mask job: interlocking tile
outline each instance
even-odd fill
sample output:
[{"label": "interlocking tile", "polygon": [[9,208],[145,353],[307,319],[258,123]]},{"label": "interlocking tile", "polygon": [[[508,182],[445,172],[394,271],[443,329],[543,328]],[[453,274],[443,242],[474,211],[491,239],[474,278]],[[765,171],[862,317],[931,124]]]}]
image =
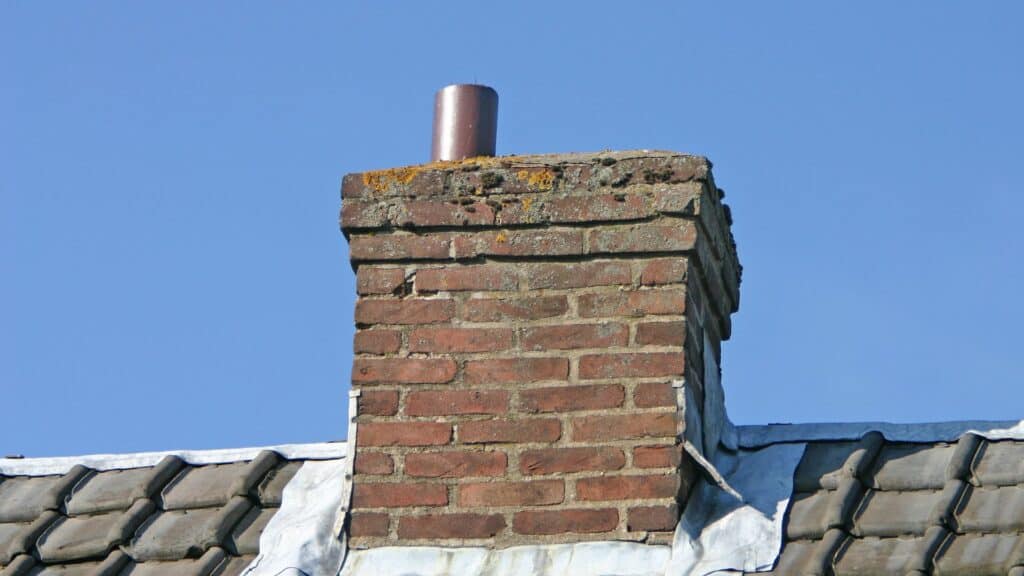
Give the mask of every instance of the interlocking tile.
[{"label": "interlocking tile", "polygon": [[826,531],[825,520],[831,500],[831,496],[836,492],[823,491],[795,494],[792,499],[786,531],[787,538],[792,540],[807,539],[820,539]]},{"label": "interlocking tile", "polygon": [[238,524],[232,532],[228,548],[234,553],[239,555],[254,554],[259,553],[259,539],[267,524],[278,510],[274,508],[253,508]]},{"label": "interlocking tile", "polygon": [[62,518],[55,522],[41,535],[36,544],[39,558],[48,563],[56,563],[95,558],[101,558],[116,545],[126,542],[138,527],[155,509],[154,503],[146,498],[138,501],[127,511],[119,511],[93,515],[86,515]]},{"label": "interlocking tile", "polygon": [[941,491],[891,492],[885,491],[869,491],[862,503],[855,519],[854,533],[860,536],[880,536],[923,535],[928,528],[931,515],[939,503],[943,495]]},{"label": "interlocking tile", "polygon": [[998,442],[987,442],[982,446],[974,468],[974,474],[977,480],[984,486],[998,486],[1020,484],[1024,484],[1024,442],[1012,441],[1002,441]]},{"label": "interlocking tile", "polygon": [[261,481],[265,474],[279,462],[276,453],[265,451],[249,462],[211,465],[187,468],[177,475],[163,491],[163,507],[167,510],[191,509],[225,505],[232,497],[246,494]]},{"label": "interlocking tile", "polygon": [[245,497],[235,497],[223,507],[168,511],[159,513],[152,517],[139,530],[129,549],[129,554],[134,560],[144,562],[152,560],[178,560],[196,556],[213,547],[222,545],[232,529],[244,516],[252,505]]},{"label": "interlocking tile", "polygon": [[184,464],[178,457],[168,456],[156,466],[121,470],[114,470],[90,473],[73,488],[65,503],[65,509],[69,515],[91,514],[116,510],[127,510],[137,499],[153,497],[173,476]]},{"label": "interlocking tile", "polygon": [[92,576],[96,574],[100,564],[99,562],[90,562],[86,563],[78,563],[66,565],[38,565],[29,572],[29,576]]},{"label": "interlocking tile", "polygon": [[36,519],[44,510],[58,509],[59,503],[57,496],[62,480],[62,476],[45,476],[43,477],[9,477],[0,482],[0,523],[12,523],[29,522]]},{"label": "interlocking tile", "polygon": [[956,536],[940,555],[936,564],[935,571],[936,576],[954,575],[959,576],[1005,576],[1010,566],[1015,563],[1014,553],[1019,539],[1018,534],[993,534],[991,535],[966,535]]},{"label": "interlocking tile", "polygon": [[883,448],[876,461],[872,476],[874,488],[882,490],[935,490],[942,489],[946,480],[946,470],[956,446],[945,444],[930,445],[918,444],[889,444]]},{"label": "interlocking tile", "polygon": [[858,442],[816,442],[808,444],[794,477],[794,490],[801,492],[808,492],[820,489],[835,490],[838,486],[839,480],[843,473],[843,466],[847,459],[858,446]]},{"label": "interlocking tile", "polygon": [[956,514],[960,531],[967,532],[999,532],[1024,530],[1024,489],[1010,486],[995,488],[973,488]]},{"label": "interlocking tile", "polygon": [[775,568],[771,572],[766,574],[758,573],[758,576],[787,576],[801,574],[805,573],[804,569],[813,556],[820,542],[815,540],[799,540],[786,543],[776,564]]},{"label": "interlocking tile", "polygon": [[200,558],[175,561],[160,561],[152,562],[130,563],[118,576],[210,576],[226,560],[225,552],[219,548],[210,548]]},{"label": "interlocking tile", "polygon": [[258,493],[260,502],[263,506],[272,507],[276,507],[281,505],[283,489],[299,469],[303,463],[300,461],[290,461],[272,471],[267,476],[260,484]]},{"label": "interlocking tile", "polygon": [[916,556],[922,544],[922,538],[864,538],[862,539],[853,539],[840,553],[835,565],[835,576],[904,576],[908,565]]},{"label": "interlocking tile", "polygon": [[240,576],[244,570],[248,567],[255,558],[255,556],[243,556],[239,557],[232,557],[227,560],[214,572],[213,576]]}]

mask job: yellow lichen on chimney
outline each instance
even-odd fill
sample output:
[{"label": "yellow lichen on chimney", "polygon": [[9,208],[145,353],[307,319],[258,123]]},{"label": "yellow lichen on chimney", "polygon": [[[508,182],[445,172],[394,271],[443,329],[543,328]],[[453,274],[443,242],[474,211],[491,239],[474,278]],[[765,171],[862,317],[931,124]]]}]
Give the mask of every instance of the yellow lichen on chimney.
[{"label": "yellow lichen on chimney", "polygon": [[383,192],[391,186],[395,184],[408,185],[423,168],[416,166],[407,167],[395,168],[365,172],[362,176],[363,183],[377,192]]},{"label": "yellow lichen on chimney", "polygon": [[526,182],[529,187],[539,191],[547,191],[552,190],[555,176],[553,171],[547,168],[537,171],[521,170],[516,173],[516,177],[521,181]]}]

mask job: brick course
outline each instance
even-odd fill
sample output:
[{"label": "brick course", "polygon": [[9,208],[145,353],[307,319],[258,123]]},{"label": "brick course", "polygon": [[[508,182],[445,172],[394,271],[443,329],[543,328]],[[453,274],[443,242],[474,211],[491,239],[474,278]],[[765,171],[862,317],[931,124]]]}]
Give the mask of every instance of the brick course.
[{"label": "brick course", "polygon": [[675,382],[685,380],[701,404],[704,354],[718,354],[738,299],[739,270],[725,209],[706,160],[693,156],[645,152],[483,159],[348,175],[343,182],[341,220],[357,275],[356,333],[352,385],[359,393],[350,545],[505,545],[600,539],[665,542],[670,539],[697,472],[679,445],[686,419],[677,404]]}]

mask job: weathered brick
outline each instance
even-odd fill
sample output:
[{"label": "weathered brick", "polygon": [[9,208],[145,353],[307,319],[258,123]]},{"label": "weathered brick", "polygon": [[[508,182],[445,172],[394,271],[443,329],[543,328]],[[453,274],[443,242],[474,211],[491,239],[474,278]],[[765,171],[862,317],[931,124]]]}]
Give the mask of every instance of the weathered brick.
[{"label": "weathered brick", "polygon": [[405,271],[401,268],[388,268],[366,265],[358,267],[357,274],[357,292],[362,295],[369,294],[392,294],[399,290],[404,284],[405,278]]},{"label": "weathered brick", "polygon": [[679,478],[675,474],[655,476],[612,476],[578,479],[576,483],[576,495],[579,500],[586,501],[604,501],[653,498],[671,498],[677,494],[680,483]]},{"label": "weathered brick", "polygon": [[637,468],[674,468],[679,466],[682,458],[682,449],[681,445],[675,445],[671,446],[639,446],[633,449],[633,466]]},{"label": "weathered brick", "polygon": [[527,413],[546,412],[564,412],[582,410],[594,410],[620,407],[623,403],[625,395],[623,387],[619,385],[586,385],[580,386],[553,387],[524,390],[520,392],[520,401],[522,409]]},{"label": "weathered brick", "polygon": [[354,538],[361,537],[384,537],[388,535],[389,527],[389,516],[385,513],[356,512],[351,515],[351,521],[349,527],[349,535]]},{"label": "weathered brick", "polygon": [[399,390],[363,390],[357,399],[358,415],[392,416],[397,413],[399,400]]},{"label": "weathered brick", "polygon": [[368,202],[353,200],[343,201],[341,212],[341,226],[348,230],[380,228],[387,224],[386,206],[376,202]]},{"label": "weathered brick", "polygon": [[522,333],[521,346],[524,350],[576,349],[581,348],[603,348],[621,346],[625,346],[628,339],[628,327],[622,324],[614,323],[603,323],[599,324],[583,324],[533,327],[524,329]]},{"label": "weathered brick", "polygon": [[457,236],[454,240],[456,258],[470,258],[478,256],[553,256],[578,255],[583,253],[583,237],[581,231],[576,229],[562,230],[545,229],[541,230],[517,230],[483,231],[473,234]]},{"label": "weathered brick", "polygon": [[542,481],[469,483],[460,485],[458,501],[459,505],[468,507],[477,506],[534,506],[559,504],[564,501],[565,489],[563,480],[540,480]]},{"label": "weathered brick", "polygon": [[355,483],[353,491],[353,508],[395,508],[419,506],[443,506],[448,504],[447,488],[441,484],[415,483],[401,482],[399,483]]},{"label": "weathered brick", "polygon": [[628,508],[627,519],[627,530],[632,531],[671,531],[676,528],[679,518],[679,512],[676,504],[667,505],[638,507]]},{"label": "weathered brick", "polygon": [[399,518],[398,531],[398,537],[405,540],[428,539],[479,539],[493,537],[505,528],[505,520],[501,515],[489,514],[452,513],[420,516],[407,516]]},{"label": "weathered brick", "polygon": [[352,235],[349,242],[350,258],[354,261],[387,261],[417,259],[449,259],[452,241],[450,234],[417,235]]},{"label": "weathered brick", "polygon": [[405,406],[405,414],[411,416],[437,416],[475,414],[503,414],[508,412],[510,392],[506,390],[445,390],[441,391],[416,391],[408,393]]},{"label": "weathered brick", "polygon": [[399,332],[390,330],[360,330],[355,334],[354,341],[354,353],[380,354],[384,354],[397,352],[400,348],[401,344],[401,335]]},{"label": "weathered brick", "polygon": [[503,452],[455,451],[446,452],[412,453],[405,455],[405,475],[416,477],[443,478],[453,478],[487,476],[491,477],[504,475],[507,468],[507,455]]},{"label": "weathered brick", "polygon": [[392,474],[395,468],[393,458],[387,454],[363,451],[359,451],[355,457],[354,466],[355,472],[359,474],[388,475]]},{"label": "weathered brick", "polygon": [[507,359],[488,359],[467,361],[465,367],[465,379],[468,384],[475,384],[526,383],[553,380],[564,380],[568,378],[569,363],[567,358],[509,358]]},{"label": "weathered brick", "polygon": [[638,316],[651,315],[681,315],[685,313],[686,305],[686,294],[683,289],[675,290],[647,290],[620,292],[585,294],[579,297],[579,316],[584,317]]},{"label": "weathered brick", "polygon": [[417,271],[414,282],[418,292],[452,291],[508,291],[518,289],[518,279],[514,268],[492,264],[484,265],[421,269]]},{"label": "weathered brick", "polygon": [[384,359],[362,358],[355,358],[352,376],[353,383],[358,384],[389,383],[419,384],[432,383],[448,383],[454,378],[457,368],[456,364],[452,359],[436,358],[390,358]]},{"label": "weathered brick", "polygon": [[664,382],[662,383],[642,383],[637,385],[633,396],[635,405],[644,408],[670,406],[677,406],[676,392],[670,383]]},{"label": "weathered brick", "polygon": [[411,332],[409,336],[409,349],[414,352],[446,353],[453,352],[460,353],[498,351],[509,349],[512,344],[512,330],[508,328],[419,328]]},{"label": "weathered brick", "polygon": [[487,299],[471,299],[464,302],[461,315],[463,319],[474,322],[493,322],[509,320],[531,320],[561,316],[569,309],[566,296],[545,296],[521,298],[516,297]]},{"label": "weathered brick", "polygon": [[574,418],[572,422],[574,441],[600,441],[652,437],[673,437],[676,433],[676,418],[674,413],[640,413],[642,414],[587,416]]},{"label": "weathered brick", "polygon": [[685,363],[683,352],[667,352],[665,353],[640,353],[598,354],[582,356],[579,361],[579,375],[581,379],[644,377],[675,376],[684,374]]},{"label": "weathered brick", "polygon": [[493,224],[495,217],[494,210],[484,202],[475,202],[465,205],[458,203],[445,202],[434,200],[405,200],[398,203],[394,219],[397,226],[423,228],[442,226],[488,225]]},{"label": "weathered brick", "polygon": [[530,264],[525,267],[525,275],[529,289],[566,289],[595,286],[620,285],[627,285],[631,283],[631,271],[628,263],[620,261],[604,261],[602,262],[570,263],[546,263]]},{"label": "weathered brick", "polygon": [[680,346],[684,345],[686,334],[685,322],[681,321],[672,321],[670,322],[642,323],[637,326],[636,341],[637,345],[651,345]]},{"label": "weathered brick", "polygon": [[561,425],[559,421],[554,419],[524,419],[520,420],[492,420],[463,422],[458,425],[458,440],[463,443],[515,443],[538,442],[553,442],[559,439],[561,435]]},{"label": "weathered brick", "polygon": [[613,531],[617,526],[619,518],[617,510],[613,509],[565,509],[563,510],[529,510],[516,513],[513,519],[513,530],[517,533],[527,535],[549,535],[567,533],[595,533]]},{"label": "weathered brick", "polygon": [[454,301],[447,299],[403,299],[367,300],[363,299],[356,302],[355,319],[357,324],[427,324],[450,321],[454,315],[455,309]]},{"label": "weathered brick", "polygon": [[553,199],[545,203],[544,210],[552,223],[567,223],[638,220],[651,216],[654,212],[652,203],[646,195],[638,194],[598,194],[582,196],[571,196]]},{"label": "weathered brick", "polygon": [[359,424],[357,432],[357,445],[362,446],[420,446],[443,445],[448,443],[452,435],[452,426],[446,423],[428,422],[366,422]]},{"label": "weathered brick", "polygon": [[621,449],[613,447],[581,447],[579,448],[557,448],[530,450],[523,451],[519,457],[520,472],[524,475],[562,474],[586,471],[611,471],[621,469],[625,464],[625,455]]},{"label": "weathered brick", "polygon": [[590,235],[589,252],[593,254],[612,253],[679,252],[692,250],[696,244],[696,226],[692,221],[678,220],[676,225],[653,225],[649,224],[637,226],[600,228],[592,230]]},{"label": "weathered brick", "polygon": [[674,258],[665,258],[655,259],[645,262],[641,268],[640,281],[642,285],[685,284],[688,270],[688,260],[684,257],[676,257]]}]

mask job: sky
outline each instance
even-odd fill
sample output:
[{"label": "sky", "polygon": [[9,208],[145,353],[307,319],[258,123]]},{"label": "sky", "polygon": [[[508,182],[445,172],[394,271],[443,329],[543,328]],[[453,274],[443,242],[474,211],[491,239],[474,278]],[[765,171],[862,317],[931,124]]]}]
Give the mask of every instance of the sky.
[{"label": "sky", "polygon": [[1024,239],[1020,174],[1024,117],[1024,4],[1017,2],[519,2],[35,2],[7,0],[0,9],[0,454],[38,456],[315,442],[345,438],[355,285],[337,222],[340,180],[346,173],[427,161],[433,92],[449,83],[491,84],[500,94],[498,154],[647,148],[696,153],[710,157],[735,218],[734,233],[744,268],[741,303],[721,366],[730,414],[736,423],[887,420],[900,422],[1024,418]]}]

